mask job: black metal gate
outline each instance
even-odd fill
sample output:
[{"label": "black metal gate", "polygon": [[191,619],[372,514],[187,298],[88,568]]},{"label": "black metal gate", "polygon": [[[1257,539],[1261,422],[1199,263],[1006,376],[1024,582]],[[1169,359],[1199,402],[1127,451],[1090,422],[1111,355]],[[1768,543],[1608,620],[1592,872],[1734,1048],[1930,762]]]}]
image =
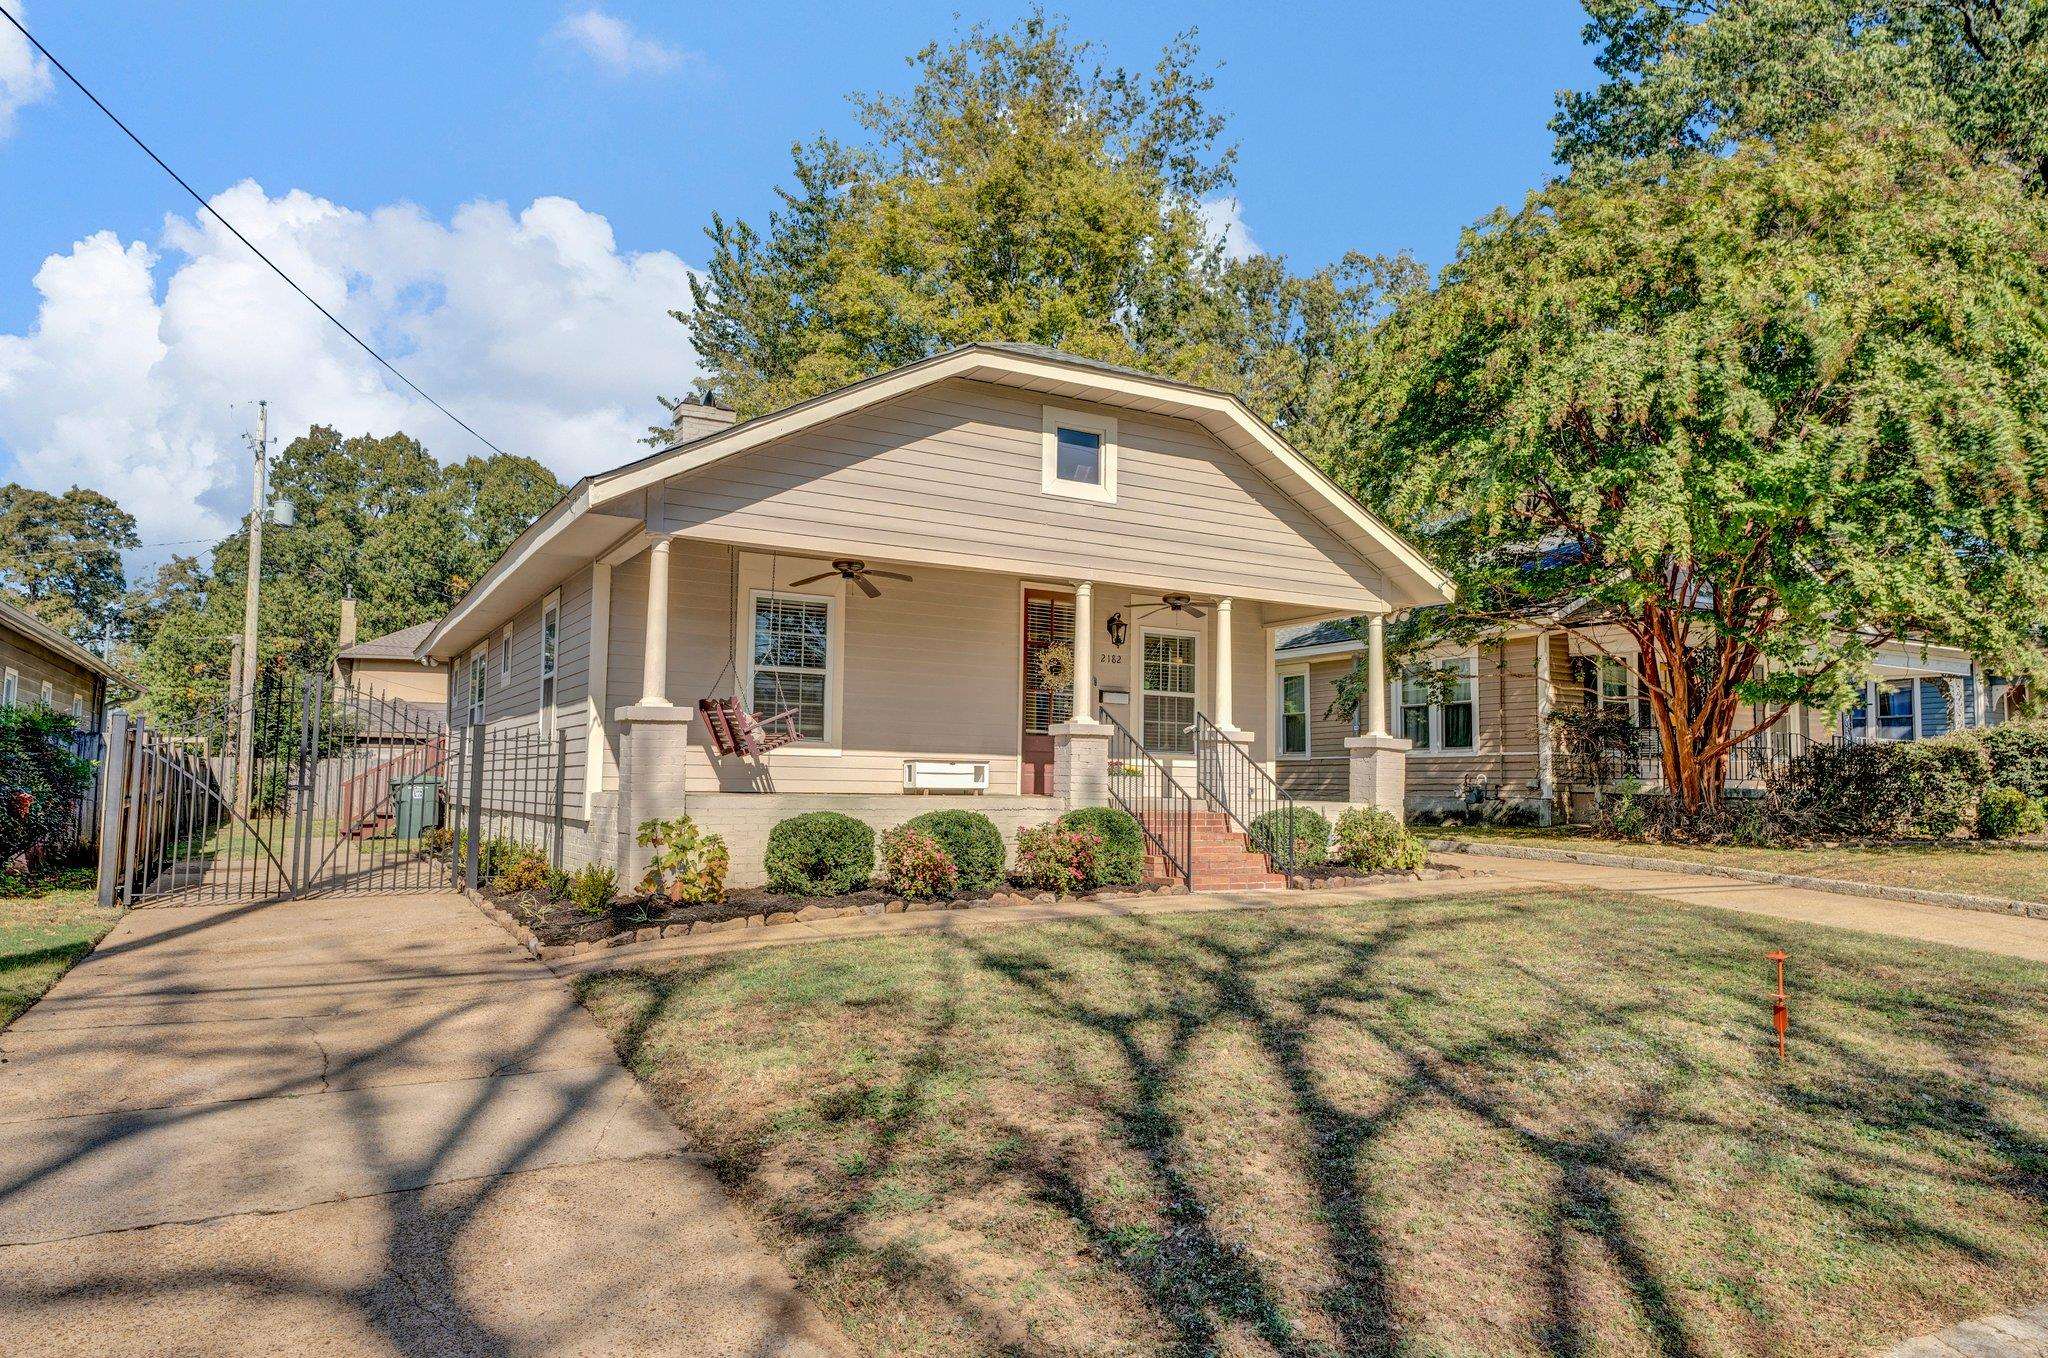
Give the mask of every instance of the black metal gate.
[{"label": "black metal gate", "polygon": [[446,889],[450,883],[445,849],[435,829],[446,821],[450,740],[444,710],[339,683],[328,675],[263,675],[248,702],[231,693],[176,722],[113,715],[107,732],[100,843],[101,900],[132,905],[233,903],[339,893],[396,894]]}]

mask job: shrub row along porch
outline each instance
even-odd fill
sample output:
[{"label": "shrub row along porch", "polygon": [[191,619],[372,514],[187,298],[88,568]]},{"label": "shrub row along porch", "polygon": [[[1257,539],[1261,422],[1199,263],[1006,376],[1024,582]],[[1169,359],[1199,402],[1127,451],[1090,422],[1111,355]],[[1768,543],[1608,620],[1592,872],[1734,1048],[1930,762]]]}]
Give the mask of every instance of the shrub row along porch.
[{"label": "shrub row along porch", "polygon": [[[1206,760],[1271,782],[1279,717],[1273,655],[1279,629],[1332,617],[1385,614],[1444,599],[1443,577],[1229,397],[1024,346],[972,346],[743,424],[709,407],[688,407],[676,447],[584,482],[532,526],[420,646],[420,658],[452,668],[451,717],[457,724],[533,727],[569,746],[562,801],[566,863],[609,861],[637,880],[637,824],[685,814],[727,839],[737,871],[756,861],[770,827],[800,810],[835,809],[884,829],[957,794],[991,817],[1007,836],[1076,806],[1123,805],[1145,820],[1165,857],[1193,856],[1194,812],[1222,810],[1204,794]],[[1369,733],[1356,741],[1351,798],[1399,810],[1403,742]],[[1200,829],[1241,835],[1246,827],[1209,818]],[[1185,828],[1178,845],[1158,827],[1176,816]]]}]

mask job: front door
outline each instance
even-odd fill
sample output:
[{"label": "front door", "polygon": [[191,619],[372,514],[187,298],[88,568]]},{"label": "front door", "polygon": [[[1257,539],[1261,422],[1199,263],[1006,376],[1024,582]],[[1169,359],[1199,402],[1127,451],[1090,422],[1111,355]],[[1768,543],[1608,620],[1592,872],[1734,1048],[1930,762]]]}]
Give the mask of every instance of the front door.
[{"label": "front door", "polygon": [[1023,605],[1021,791],[1028,795],[1050,795],[1053,791],[1053,740],[1050,727],[1072,719],[1072,677],[1074,665],[1074,617],[1072,596],[1032,590],[1025,592]]}]

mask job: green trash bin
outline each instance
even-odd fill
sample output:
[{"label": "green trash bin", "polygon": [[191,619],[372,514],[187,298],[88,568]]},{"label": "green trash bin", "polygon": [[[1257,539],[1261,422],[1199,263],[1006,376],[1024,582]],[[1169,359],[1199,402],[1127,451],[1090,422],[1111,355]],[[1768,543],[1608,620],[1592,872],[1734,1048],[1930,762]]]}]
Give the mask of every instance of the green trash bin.
[{"label": "green trash bin", "polygon": [[441,780],[431,775],[407,778],[394,778],[391,783],[391,794],[394,806],[394,835],[401,840],[417,839],[427,831],[439,826]]}]

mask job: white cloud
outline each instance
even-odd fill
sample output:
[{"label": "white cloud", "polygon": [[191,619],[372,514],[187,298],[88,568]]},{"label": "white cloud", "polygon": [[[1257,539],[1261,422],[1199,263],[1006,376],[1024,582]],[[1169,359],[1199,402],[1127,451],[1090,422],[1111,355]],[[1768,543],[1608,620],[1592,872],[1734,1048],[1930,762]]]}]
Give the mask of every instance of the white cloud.
[{"label": "white cloud", "polygon": [[1234,195],[1225,195],[1200,203],[1200,212],[1207,233],[1212,241],[1220,241],[1225,259],[1238,260],[1250,258],[1264,252],[1244,222],[1242,201]]},{"label": "white cloud", "polygon": [[[34,51],[22,34],[10,24],[0,23],[0,138],[5,138],[13,132],[16,114],[22,109],[48,96],[54,85],[50,68]],[[27,17],[21,5],[9,0],[10,10],[25,23]]]},{"label": "white cloud", "polygon": [[595,7],[564,17],[551,32],[553,37],[584,54],[607,73],[620,77],[673,72],[687,66],[704,64],[702,56],[637,32],[632,25]]},{"label": "white cloud", "polygon": [[[248,496],[248,460],[242,442],[257,396],[270,399],[273,431],[288,439],[318,421],[348,433],[405,430],[446,461],[487,451],[385,373],[208,218],[169,217],[155,247],[102,231],[45,260],[34,279],[42,303],[27,334],[0,334],[0,450],[14,458],[13,478],[52,490],[79,483],[107,491],[138,517],[146,543],[216,536],[236,523]],[[671,252],[621,253],[606,219],[564,198],[540,198],[516,216],[500,202],[464,204],[445,223],[402,203],[360,213],[296,190],[274,198],[247,180],[214,198],[214,205],[337,316],[503,449],[536,457],[567,479],[643,455],[637,440],[661,413],[654,396],[685,391],[698,366],[684,330],[666,312],[689,306],[688,267]]]}]

